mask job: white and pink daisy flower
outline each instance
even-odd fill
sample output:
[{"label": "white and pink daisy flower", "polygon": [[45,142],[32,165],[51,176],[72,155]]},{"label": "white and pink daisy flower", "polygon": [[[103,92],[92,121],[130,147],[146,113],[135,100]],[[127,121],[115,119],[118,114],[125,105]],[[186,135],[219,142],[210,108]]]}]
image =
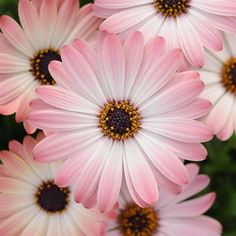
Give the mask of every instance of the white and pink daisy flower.
[{"label": "white and pink daisy flower", "polygon": [[195,67],[202,67],[204,63],[204,48],[208,48],[217,51],[222,50],[222,37],[220,31],[231,32],[236,32],[236,0],[95,0],[94,10],[95,14],[106,19],[101,25],[100,29],[108,31],[112,33],[120,33],[123,38],[126,38],[129,33],[137,30],[142,32],[147,40],[157,35],[165,37],[170,48],[182,48],[186,59]]},{"label": "white and pink daisy flower", "polygon": [[175,193],[179,192],[180,186],[188,183],[189,179],[186,169],[181,159],[199,161],[205,159],[207,154],[205,148],[199,143],[212,139],[212,132],[202,123],[196,120],[207,113],[211,106],[209,102],[198,98],[204,86],[197,72],[176,73],[182,62],[182,54],[180,49],[166,51],[164,39],[158,36],[145,45],[143,35],[139,32],[135,32],[122,44],[118,36],[102,32],[99,37],[98,47],[95,51],[79,40],[61,50],[62,62],[51,62],[48,69],[58,86],[42,86],[35,91],[40,98],[32,101],[32,112],[29,116],[29,123],[45,131],[48,136],[37,145],[33,151],[35,159],[42,162],[47,161],[64,160],[63,166],[57,175],[56,182],[59,186],[67,186],[75,182],[77,186],[75,197],[76,202],[90,202],[97,201],[99,209],[103,211],[109,210],[115,203],[119,194],[122,181],[124,180],[133,199],[139,206],[146,206],[158,201],[158,187],[162,186]]},{"label": "white and pink daisy flower", "polygon": [[202,94],[203,97],[209,99],[213,105],[212,109],[206,118],[206,123],[213,131],[219,139],[223,141],[229,139],[236,130],[236,34],[224,34],[224,47],[223,51],[219,53],[209,52],[207,54],[207,60],[205,66],[200,70],[201,78],[206,85],[204,90]]},{"label": "white and pink daisy flower", "polygon": [[23,145],[16,141],[11,141],[9,145],[9,151],[0,151],[0,158],[3,164],[0,164],[0,229],[0,235],[15,236],[64,236],[68,235],[73,236],[95,236],[104,235],[104,221],[111,217],[103,215],[95,208],[91,209],[86,209],[80,204],[74,203],[72,195],[72,188],[69,187],[63,188],[58,187],[54,182],[55,173],[61,164],[60,162],[45,164],[34,162],[32,155],[32,149],[38,141],[29,136],[24,138]]},{"label": "white and pink daisy flower", "polygon": [[160,198],[158,203],[147,208],[141,208],[135,204],[127,193],[122,191],[119,201],[119,206],[117,216],[115,220],[110,222],[107,226],[107,236],[186,236],[220,236],[222,232],[222,226],[218,221],[210,217],[202,215],[210,208],[215,200],[215,193],[209,193],[197,198],[191,198],[196,194],[206,188],[209,182],[208,176],[204,175],[198,175],[199,167],[194,164],[188,164],[186,167],[190,176],[190,181],[188,185],[184,187],[182,193],[176,196],[161,190],[160,193]]},{"label": "white and pink daisy flower", "polygon": [[65,1],[55,0],[19,0],[19,16],[22,27],[10,17],[4,16],[0,16],[0,28],[2,32],[0,35],[0,49],[1,47],[0,57],[0,113],[7,115],[16,113],[16,121],[20,122],[24,121],[24,125],[28,133],[32,133],[35,131],[26,121],[29,111],[29,103],[31,99],[35,97],[35,89],[41,84],[54,84],[54,81],[48,71],[48,65],[51,60],[61,60],[59,50],[66,44],[73,41],[76,37],[88,41],[93,41],[95,37],[97,30],[101,20],[93,15],[91,4],[79,9],[79,4],[77,0],[69,0]]}]

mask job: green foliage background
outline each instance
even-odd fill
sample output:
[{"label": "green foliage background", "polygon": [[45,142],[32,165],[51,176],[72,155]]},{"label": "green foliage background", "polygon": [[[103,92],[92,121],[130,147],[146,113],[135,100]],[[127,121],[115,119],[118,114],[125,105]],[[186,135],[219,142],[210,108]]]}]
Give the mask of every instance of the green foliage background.
[{"label": "green foliage background", "polygon": [[[201,172],[210,176],[212,181],[206,192],[213,191],[217,193],[217,199],[214,205],[208,214],[219,220],[223,224],[224,230],[223,236],[236,236],[236,138],[235,136],[226,142],[221,142],[216,139],[206,144],[209,155],[207,160],[200,163],[201,167]],[[10,116],[0,116],[0,149],[7,149],[8,143],[10,140],[15,139],[21,141],[26,134],[21,124],[14,123],[14,115]],[[17,12],[17,8],[18,0],[0,0],[0,15],[6,14],[18,19]],[[85,0],[81,0],[81,6],[93,1]]]}]

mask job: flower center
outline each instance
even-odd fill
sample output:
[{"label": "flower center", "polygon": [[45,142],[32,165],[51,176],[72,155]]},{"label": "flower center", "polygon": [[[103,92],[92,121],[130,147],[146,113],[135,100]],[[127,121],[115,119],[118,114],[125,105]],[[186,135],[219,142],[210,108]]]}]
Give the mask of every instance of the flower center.
[{"label": "flower center", "polygon": [[157,11],[161,13],[166,17],[176,17],[182,15],[180,14],[185,14],[187,13],[187,9],[191,6],[189,4],[190,0],[155,0],[153,4],[154,4],[154,6],[157,10]]},{"label": "flower center", "polygon": [[69,188],[61,188],[54,184],[53,181],[46,181],[48,182],[44,182],[39,186],[37,191],[35,195],[37,204],[41,207],[40,208],[47,212],[51,213],[55,213],[62,212],[65,210],[69,203],[69,197],[70,193]]},{"label": "flower center", "polygon": [[29,60],[31,61],[31,70],[30,70],[35,78],[40,81],[41,85],[51,85],[55,84],[55,81],[50,74],[48,68],[49,63],[54,60],[62,61],[60,56],[59,51],[58,51],[51,49],[44,49],[46,50],[41,50],[35,55],[33,59]]},{"label": "flower center", "polygon": [[226,89],[228,91],[236,95],[236,58],[230,58],[229,60],[224,63],[222,68],[221,75],[222,80],[221,81],[224,86]]},{"label": "flower center", "polygon": [[104,134],[105,135],[113,139],[114,140],[123,140],[134,136],[135,132],[136,134],[140,128],[140,122],[141,118],[137,108],[132,104],[128,101],[122,100],[124,101],[112,101],[105,104],[98,116],[100,120],[99,125],[99,126]]},{"label": "flower center", "polygon": [[120,213],[118,217],[118,222],[120,231],[123,236],[152,236],[157,231],[158,223],[158,219],[156,211],[152,208],[151,207],[147,208],[142,208],[134,204],[128,204]]}]

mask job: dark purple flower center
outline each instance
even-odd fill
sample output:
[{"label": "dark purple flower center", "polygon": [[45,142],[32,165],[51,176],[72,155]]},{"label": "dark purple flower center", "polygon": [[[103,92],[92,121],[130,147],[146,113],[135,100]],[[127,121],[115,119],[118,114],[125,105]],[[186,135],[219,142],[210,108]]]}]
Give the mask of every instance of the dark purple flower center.
[{"label": "dark purple flower center", "polygon": [[44,210],[51,213],[61,212],[66,209],[68,205],[70,192],[68,188],[61,188],[54,184],[53,181],[46,181],[48,182],[44,182],[40,185],[36,194],[36,201],[39,206]]},{"label": "dark purple flower center", "polygon": [[128,101],[122,100],[124,101],[114,101],[110,102],[110,101],[106,104],[104,106],[101,110],[98,116],[99,118],[99,127],[101,128],[104,135],[109,137],[113,139],[114,140],[123,140],[134,136],[135,132],[136,134],[140,128],[140,122],[141,118],[139,114],[138,109],[135,107]]},{"label": "dark purple flower center", "polygon": [[120,211],[120,213],[118,217],[118,226],[122,235],[125,236],[151,236],[155,234],[157,230],[158,226],[158,220],[157,213],[152,207],[146,208],[142,208],[134,204],[128,204],[124,209]]},{"label": "dark purple flower center", "polygon": [[160,13],[166,17],[175,17],[179,16],[183,14],[186,14],[188,9],[190,6],[190,0],[157,0],[155,1],[154,2],[154,6],[157,10]]},{"label": "dark purple flower center", "polygon": [[61,61],[61,57],[58,51],[51,49],[47,49],[43,50],[40,50],[31,61],[31,71],[35,79],[39,80],[42,85],[51,85],[55,84],[55,81],[50,74],[49,69],[48,71],[48,66],[51,61],[56,60]]},{"label": "dark purple flower center", "polygon": [[129,113],[122,109],[114,108],[113,112],[112,110],[110,110],[108,111],[107,116],[108,119],[106,123],[109,128],[113,127],[114,134],[115,133],[120,135],[124,134],[131,128],[132,124],[131,119],[130,121],[131,116]]}]

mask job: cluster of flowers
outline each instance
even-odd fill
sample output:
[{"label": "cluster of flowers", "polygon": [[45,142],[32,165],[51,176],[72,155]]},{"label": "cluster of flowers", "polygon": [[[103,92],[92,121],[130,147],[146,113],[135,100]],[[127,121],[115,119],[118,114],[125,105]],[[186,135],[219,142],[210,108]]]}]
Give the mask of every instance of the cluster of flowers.
[{"label": "cluster of flowers", "polygon": [[0,151],[0,236],[97,236],[101,235],[116,236],[219,236],[222,232],[221,224],[213,218],[202,215],[210,208],[215,199],[215,193],[209,193],[197,198],[191,198],[209,185],[209,177],[198,173],[200,168],[195,164],[185,164],[184,160],[199,161],[206,159],[207,151],[201,143],[208,141],[215,135],[221,140],[228,140],[236,129],[236,0],[99,0],[80,8],[77,0],[19,0],[19,17],[21,26],[8,16],[0,16],[0,112],[5,115],[16,113],[16,122],[22,122],[29,135],[41,128],[36,138],[27,135],[22,144],[14,140],[9,143],[9,151]]}]

